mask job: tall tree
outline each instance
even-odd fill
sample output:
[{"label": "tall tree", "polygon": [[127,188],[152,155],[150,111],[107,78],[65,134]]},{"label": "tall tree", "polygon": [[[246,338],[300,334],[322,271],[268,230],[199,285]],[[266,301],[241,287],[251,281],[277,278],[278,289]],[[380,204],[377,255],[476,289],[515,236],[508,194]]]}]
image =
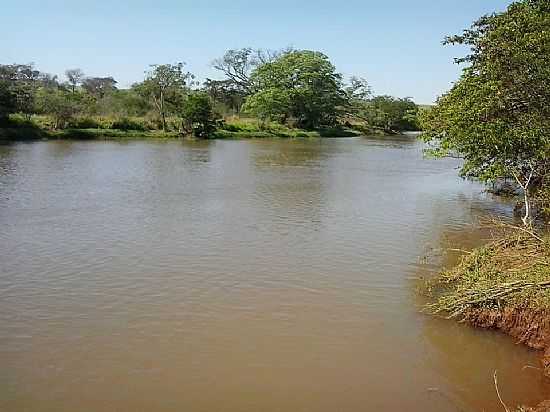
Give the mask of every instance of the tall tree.
[{"label": "tall tree", "polygon": [[117,82],[113,77],[91,77],[85,78],[82,82],[82,88],[88,93],[97,99],[101,99],[108,93],[116,90],[116,86]]},{"label": "tall tree", "polygon": [[72,90],[72,93],[75,93],[76,89],[76,87],[80,84],[84,78],[84,72],[80,69],[78,68],[74,68],[76,69],[69,69],[65,71],[65,74],[70,85]]},{"label": "tall tree", "polygon": [[15,76],[13,68],[11,65],[0,65],[0,123],[6,122],[10,114],[16,112],[17,106],[16,96],[14,88],[15,82]]},{"label": "tall tree", "polygon": [[41,88],[37,94],[37,111],[40,113],[48,114],[52,116],[54,120],[54,128],[57,129],[64,128],[69,120],[75,116],[80,111],[80,103],[78,95],[61,88]]},{"label": "tall tree", "polygon": [[283,122],[290,117],[295,119],[300,126],[308,128],[315,128],[321,126],[334,125],[337,121],[341,108],[346,102],[341,73],[337,73],[334,66],[330,61],[327,56],[319,52],[305,50],[288,52],[271,62],[263,64],[253,71],[251,78],[257,88],[257,92],[247,99],[246,106],[249,111],[258,115],[263,116],[271,110],[276,110],[275,114]]},{"label": "tall tree", "polygon": [[220,103],[225,107],[233,112],[233,114],[240,113],[242,106],[247,95],[241,88],[237,86],[230,80],[217,80],[207,79],[203,84],[204,91],[215,101]]},{"label": "tall tree", "polygon": [[216,129],[214,112],[210,98],[206,92],[193,92],[188,95],[183,105],[181,115],[186,125],[187,130],[193,133],[194,136],[202,138],[209,137]]},{"label": "tall tree", "polygon": [[529,224],[531,217],[531,199],[540,189],[550,173],[550,44],[550,2],[546,0],[523,0],[511,4],[505,12],[484,16],[461,34],[447,38],[445,44],[467,45],[471,53],[456,62],[467,63],[458,82],[439,99],[435,108],[426,112],[423,121],[426,139],[434,145],[433,152],[440,154],[454,152],[464,157],[465,161],[461,172],[463,176],[475,177],[487,182],[503,178],[513,178],[522,189],[525,213],[522,219],[525,224]]},{"label": "tall tree", "polygon": [[0,99],[0,117],[5,117],[10,113],[19,112],[25,114],[28,118],[33,113],[34,109],[36,92],[41,76],[40,72],[34,68],[34,64],[14,64],[10,65],[0,65],[0,86],[3,90]]},{"label": "tall tree", "polygon": [[137,91],[144,96],[150,99],[161,118],[163,131],[166,131],[166,124],[167,104],[175,105],[182,100],[182,97],[187,93],[188,87],[188,82],[194,78],[192,74],[184,71],[184,63],[180,63],[173,64],[152,65],[150,71],[146,72],[146,79],[141,83],[133,86]]},{"label": "tall tree", "polygon": [[212,65],[215,69],[220,71],[225,75],[228,85],[231,85],[233,90],[237,90],[241,93],[247,95],[252,94],[255,90],[255,86],[251,77],[252,72],[263,64],[269,63],[274,61],[282,55],[291,51],[290,48],[279,50],[245,48],[240,49],[230,49],[220,58],[214,60]]}]

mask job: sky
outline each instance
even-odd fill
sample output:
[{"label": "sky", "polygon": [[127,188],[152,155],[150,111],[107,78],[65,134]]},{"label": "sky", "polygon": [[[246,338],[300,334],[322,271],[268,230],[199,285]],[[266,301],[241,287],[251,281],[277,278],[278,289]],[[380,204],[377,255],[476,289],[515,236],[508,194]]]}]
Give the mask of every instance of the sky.
[{"label": "sky", "polygon": [[444,35],[459,33],[481,15],[505,9],[510,0],[303,0],[252,1],[244,0],[203,0],[199,1],[175,0],[93,0],[84,2],[60,0],[32,0],[18,1],[0,0],[0,64],[21,63],[34,63],[39,70],[61,76],[67,68],[81,68],[88,76],[113,76],[123,88],[143,79],[145,70],[152,64],[186,62],[187,70],[195,74],[199,80],[222,77],[211,66],[212,60],[223,55],[226,50],[245,47],[276,49],[288,47],[321,51],[326,54],[345,77],[354,75],[366,78],[376,94],[387,94],[399,97],[411,97],[418,104],[429,104],[448,89],[460,74],[460,67],[453,63],[453,58],[465,54],[465,48],[441,45]]}]

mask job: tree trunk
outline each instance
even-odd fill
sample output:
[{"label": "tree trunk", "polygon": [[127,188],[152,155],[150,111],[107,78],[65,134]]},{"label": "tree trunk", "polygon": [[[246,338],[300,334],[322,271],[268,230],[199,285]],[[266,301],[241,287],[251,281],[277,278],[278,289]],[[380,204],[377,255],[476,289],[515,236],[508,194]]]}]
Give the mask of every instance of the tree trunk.
[{"label": "tree trunk", "polygon": [[163,132],[166,132],[166,122],[164,106],[164,94],[162,90],[161,89],[160,98],[160,107],[162,122],[162,128]]},{"label": "tree trunk", "polygon": [[530,226],[532,222],[531,221],[531,212],[529,194],[529,190],[531,186],[533,175],[533,169],[531,166],[531,170],[528,177],[524,177],[523,182],[520,178],[520,174],[512,173],[517,183],[519,184],[523,191],[524,203],[525,209],[525,213],[522,219],[524,226]]},{"label": "tree trunk", "polygon": [[525,188],[524,191],[524,197],[525,213],[522,219],[524,226],[529,226],[531,223],[530,202],[527,188]]}]

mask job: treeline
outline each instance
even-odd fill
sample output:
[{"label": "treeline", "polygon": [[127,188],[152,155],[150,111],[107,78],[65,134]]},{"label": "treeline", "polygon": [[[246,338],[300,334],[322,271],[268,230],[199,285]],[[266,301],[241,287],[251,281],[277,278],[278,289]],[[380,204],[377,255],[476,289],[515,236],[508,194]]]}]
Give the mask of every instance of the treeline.
[{"label": "treeline", "polygon": [[11,126],[15,124],[32,125],[47,129],[88,129],[97,128],[131,130],[162,130],[208,138],[217,128],[232,130],[240,128],[235,118],[255,118],[260,129],[278,125],[294,129],[318,130],[324,128],[350,128],[365,133],[380,131],[387,133],[398,133],[408,130],[418,130],[418,106],[408,98],[397,98],[390,96],[374,96],[367,82],[361,78],[353,77],[346,83],[325,54],[313,51],[289,49],[274,51],[246,48],[238,50],[230,50],[213,62],[213,67],[223,75],[223,80],[206,79],[201,85],[182,63],[152,65],[145,74],[144,80],[127,89],[117,88],[117,81],[112,77],[89,77],[80,69],[66,70],[64,79],[39,71],[31,64],[0,65],[0,125]]}]

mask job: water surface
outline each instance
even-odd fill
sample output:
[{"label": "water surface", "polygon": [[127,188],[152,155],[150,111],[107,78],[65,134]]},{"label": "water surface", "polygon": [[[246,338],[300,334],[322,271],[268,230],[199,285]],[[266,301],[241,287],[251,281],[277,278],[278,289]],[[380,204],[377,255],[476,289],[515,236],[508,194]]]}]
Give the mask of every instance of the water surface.
[{"label": "water surface", "polygon": [[452,243],[454,247],[471,247],[484,239],[470,224],[488,213],[509,214],[509,207],[483,194],[480,186],[457,178],[456,160],[423,160],[421,144],[410,138],[176,142],[46,142],[0,145],[0,410],[13,411],[349,411],[398,410],[419,411],[500,410],[493,383],[493,370],[498,370],[500,391],[509,403],[535,404],[550,393],[537,371],[523,366],[537,364],[537,355],[507,337],[420,315],[414,278],[437,271],[440,258],[425,264],[421,257]]}]

